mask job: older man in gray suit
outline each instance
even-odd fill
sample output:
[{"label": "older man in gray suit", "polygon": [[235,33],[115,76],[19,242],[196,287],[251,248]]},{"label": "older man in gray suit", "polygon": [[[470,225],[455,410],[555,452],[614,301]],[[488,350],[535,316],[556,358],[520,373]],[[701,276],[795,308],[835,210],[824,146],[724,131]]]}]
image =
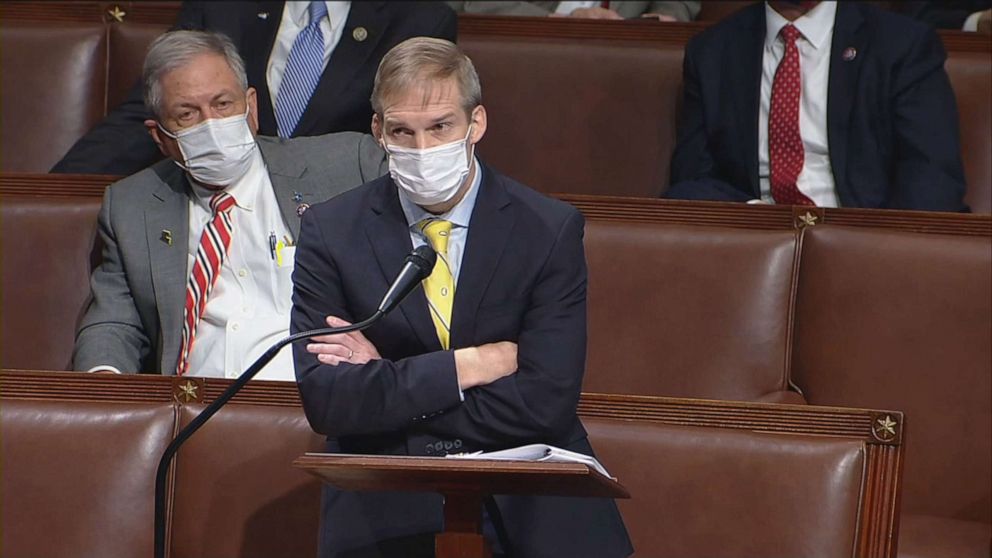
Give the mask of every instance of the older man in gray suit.
[{"label": "older man in gray suit", "polygon": [[[384,154],[371,136],[351,132],[289,140],[255,137],[258,129],[256,90],[248,87],[243,62],[232,43],[223,35],[196,31],[173,31],[162,36],[151,45],[143,69],[145,102],[156,117],[144,123],[151,136],[168,159],[112,185],[106,191],[98,223],[104,259],[91,278],[92,298],[77,335],[73,359],[74,369],[98,372],[150,372],[234,378],[276,340],[288,333],[295,245],[301,214],[311,205],[380,176],[387,170]],[[288,347],[259,374],[258,378],[294,380],[293,366]]]}]

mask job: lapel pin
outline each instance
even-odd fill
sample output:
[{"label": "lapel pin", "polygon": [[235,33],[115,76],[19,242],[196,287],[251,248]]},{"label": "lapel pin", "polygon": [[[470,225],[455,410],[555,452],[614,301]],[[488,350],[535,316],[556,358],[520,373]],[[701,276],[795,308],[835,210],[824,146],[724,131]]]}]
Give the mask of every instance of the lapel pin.
[{"label": "lapel pin", "polygon": [[169,230],[162,230],[161,233],[160,240],[170,246],[173,244],[172,232]]},{"label": "lapel pin", "polygon": [[851,61],[855,59],[857,55],[857,50],[853,47],[847,47],[842,54],[842,59],[847,62]]},{"label": "lapel pin", "polygon": [[302,203],[297,206],[296,210],[297,216],[302,217],[305,212],[309,209],[310,205],[305,203]]},{"label": "lapel pin", "polygon": [[368,32],[366,28],[359,26],[354,29],[352,33],[353,39],[359,42],[362,42],[366,40],[368,36]]},{"label": "lapel pin", "polygon": [[303,201],[303,194],[299,192],[294,191],[292,196],[292,200],[297,203],[299,203]]},{"label": "lapel pin", "polygon": [[267,20],[269,13],[267,12],[259,12],[257,15],[258,18],[263,20]]}]

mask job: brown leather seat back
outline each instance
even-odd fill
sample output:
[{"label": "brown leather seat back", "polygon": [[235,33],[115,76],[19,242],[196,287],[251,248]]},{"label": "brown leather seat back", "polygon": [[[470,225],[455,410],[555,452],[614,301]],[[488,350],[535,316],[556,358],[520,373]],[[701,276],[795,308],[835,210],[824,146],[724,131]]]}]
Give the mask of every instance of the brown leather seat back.
[{"label": "brown leather seat back", "polygon": [[108,100],[107,107],[111,110],[125,100],[130,91],[140,79],[145,56],[150,43],[160,35],[168,30],[168,25],[158,24],[145,24],[130,23],[126,24],[117,24],[110,26],[110,59],[114,62],[109,66],[108,81]]},{"label": "brown leather seat back", "polygon": [[106,108],[107,43],[106,30],[104,24],[53,24],[29,22],[0,22],[0,112],[0,172],[47,172],[73,144],[81,136],[102,119]]},{"label": "brown leather seat back", "polygon": [[632,499],[618,501],[638,556],[677,556],[681,558],[708,558],[758,556],[769,558],[807,556],[847,558],[855,555],[862,490],[865,486],[866,447],[863,441],[807,435],[787,435],[736,430],[641,423],[605,418],[582,418],[601,463],[630,491]]},{"label": "brown leather seat back", "polygon": [[769,231],[668,224],[646,224],[591,220],[586,223],[585,246],[589,269],[588,304],[588,357],[583,391],[740,400],[756,400],[788,388],[787,365],[794,276],[796,237],[791,230]]},{"label": "brown leather seat back", "polygon": [[[320,507],[320,483],[308,474],[291,466],[293,460],[308,451],[321,451],[323,439],[310,429],[301,408],[257,405],[229,405],[217,414],[183,446],[178,454],[171,557],[176,558],[195,558],[207,556],[271,557],[275,556],[308,558],[316,555]],[[183,405],[180,414],[180,427],[184,427],[204,408],[202,404]]]},{"label": "brown leather seat back", "polygon": [[69,370],[76,328],[85,310],[89,294],[89,279],[91,270],[99,261],[100,254],[96,247],[96,225],[100,204],[100,198],[5,196],[0,202],[0,284],[3,295],[0,299],[0,367],[48,370]]},{"label": "brown leather seat back", "polygon": [[945,66],[955,93],[959,113],[961,148],[967,188],[965,200],[974,212],[992,213],[992,119],[992,55],[988,52],[950,52]]},{"label": "brown leather seat back", "polygon": [[667,187],[670,157],[673,150],[682,61],[682,46],[616,41],[549,39],[537,37],[500,37],[460,34],[459,44],[477,67],[483,90],[483,102],[489,114],[488,132],[477,148],[480,156],[495,168],[540,191],[656,197]]},{"label": "brown leather seat back", "polygon": [[903,499],[903,513],[989,522],[992,509],[990,490],[992,463],[992,410],[989,403],[992,383],[992,243],[988,237],[923,234],[825,225],[807,229],[803,243],[795,332],[793,378],[811,404],[900,409],[906,413],[908,433]]},{"label": "brown leather seat back", "polygon": [[0,468],[0,502],[3,508],[0,543],[0,555],[37,558],[77,556],[98,556],[102,558],[149,556],[153,546],[153,492],[157,463],[174,433],[175,411],[171,403],[128,403],[5,399],[0,406]]}]

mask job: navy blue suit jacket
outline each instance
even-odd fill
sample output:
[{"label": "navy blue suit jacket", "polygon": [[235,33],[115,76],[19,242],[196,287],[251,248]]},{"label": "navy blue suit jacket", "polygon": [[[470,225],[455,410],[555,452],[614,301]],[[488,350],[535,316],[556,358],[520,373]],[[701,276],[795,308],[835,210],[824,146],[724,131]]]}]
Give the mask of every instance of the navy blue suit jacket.
[{"label": "navy blue suit jacket", "polygon": [[[456,41],[457,19],[453,10],[440,2],[394,2],[366,1],[352,3],[341,38],[333,52],[293,136],[310,136],[343,131],[370,132],[372,109],[370,101],[374,78],[381,58],[396,44],[414,36],[431,36]],[[186,1],[173,29],[207,30],[223,33],[232,40],[245,62],[248,84],[258,91],[259,135],[276,136],[278,132],[266,72],[270,55],[281,22],[284,1],[257,1],[223,2]],[[142,101],[142,86],[139,82],[132,89],[127,100],[76,143],[51,172],[130,175],[156,162],[162,155],[143,127],[143,121],[152,116]],[[363,40],[357,40],[353,34],[359,26],[367,31]]]},{"label": "navy blue suit jacket", "polygon": [[[456,290],[451,322],[451,349],[509,340],[518,344],[519,371],[489,385],[466,390],[463,403],[459,397],[453,354],[440,348],[422,288],[415,291],[394,311],[364,333],[384,358],[361,365],[323,366],[300,345],[293,347],[297,378],[306,415],[315,431],[328,435],[328,451],[398,455],[443,455],[449,452],[501,449],[538,441],[592,454],[576,410],[585,365],[587,276],[583,248],[583,218],[578,211],[484,167],[483,179],[472,215]],[[392,178],[386,176],[312,208],[303,217],[294,273],[294,304],[290,326],[294,332],[322,326],[328,314],[356,321],[371,315],[413,246]],[[498,496],[493,510],[505,528],[504,551],[513,556],[622,557],[632,550],[614,501],[602,499]],[[437,495],[349,493],[327,488],[324,496],[321,555],[325,557],[381,539],[440,530],[442,518],[441,501]]]},{"label": "navy blue suit jacket", "polygon": [[[837,11],[830,58],[827,107],[827,128],[831,164],[840,206],[955,211],[968,210],[963,201],[965,186],[960,154],[957,111],[954,95],[943,67],[946,55],[938,36],[929,26],[864,3],[840,2]],[[745,8],[693,38],[687,45],[684,62],[684,99],[677,144],[672,160],[671,185],[664,197],[724,201],[744,201],[760,197],[758,173],[758,115],[765,23],[764,2]],[[852,47],[858,54],[851,60],[845,60],[842,53]]]}]

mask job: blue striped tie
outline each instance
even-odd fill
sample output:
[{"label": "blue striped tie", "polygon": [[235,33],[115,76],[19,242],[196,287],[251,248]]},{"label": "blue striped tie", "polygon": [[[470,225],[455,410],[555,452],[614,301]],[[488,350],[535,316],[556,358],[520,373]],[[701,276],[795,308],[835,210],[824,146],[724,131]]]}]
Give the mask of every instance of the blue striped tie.
[{"label": "blue striped tie", "polygon": [[276,99],[276,116],[279,137],[291,137],[296,128],[318,83],[323,70],[324,40],[320,26],[321,22],[328,14],[324,1],[311,1],[309,7],[310,22],[298,35],[291,49]]}]

